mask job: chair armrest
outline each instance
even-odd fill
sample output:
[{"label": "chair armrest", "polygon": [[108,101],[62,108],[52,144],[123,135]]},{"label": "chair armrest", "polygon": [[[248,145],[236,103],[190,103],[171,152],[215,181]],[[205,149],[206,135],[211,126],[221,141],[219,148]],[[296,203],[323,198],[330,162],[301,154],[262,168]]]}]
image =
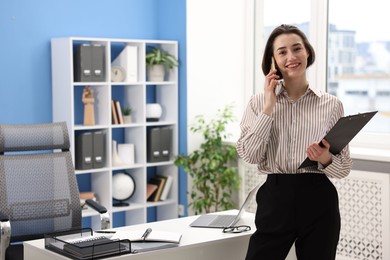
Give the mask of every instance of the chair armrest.
[{"label": "chair armrest", "polygon": [[0,222],[2,222],[9,221],[9,217],[1,212],[0,213]]},{"label": "chair armrest", "polygon": [[111,224],[110,217],[110,216],[105,207],[93,200],[89,199],[87,199],[85,203],[93,209],[100,213],[101,223],[101,230],[110,228],[110,222]]},{"label": "chair armrest", "polygon": [[7,216],[0,212],[0,260],[5,260],[6,251],[10,243],[11,233],[11,226],[9,220],[9,219]]},{"label": "chair armrest", "polygon": [[107,211],[107,209],[103,206],[97,202],[91,199],[87,199],[86,202],[86,204],[101,214],[106,213]]}]

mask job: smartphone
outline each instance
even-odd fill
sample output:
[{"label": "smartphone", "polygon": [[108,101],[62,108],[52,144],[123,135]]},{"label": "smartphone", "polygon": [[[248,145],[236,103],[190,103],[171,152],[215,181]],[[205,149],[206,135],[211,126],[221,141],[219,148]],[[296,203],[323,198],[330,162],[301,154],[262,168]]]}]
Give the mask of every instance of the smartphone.
[{"label": "smartphone", "polygon": [[275,62],[274,58],[272,56],[271,59],[271,70],[275,70],[276,69]]},{"label": "smartphone", "polygon": [[[280,91],[282,87],[282,83],[283,79],[279,79],[281,80],[278,80],[278,83],[276,87],[275,88],[275,94],[278,94]],[[273,57],[271,57],[271,70],[275,70],[276,68],[275,61]]]}]

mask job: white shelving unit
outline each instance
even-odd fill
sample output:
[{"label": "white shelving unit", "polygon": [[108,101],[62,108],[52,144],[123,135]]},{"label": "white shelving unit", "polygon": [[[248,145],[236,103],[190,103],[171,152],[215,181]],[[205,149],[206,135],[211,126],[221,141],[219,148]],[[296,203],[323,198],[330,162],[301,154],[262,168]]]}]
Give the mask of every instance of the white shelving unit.
[{"label": "white shelving unit", "polygon": [[[53,121],[66,121],[68,126],[71,144],[71,152],[75,163],[75,135],[85,132],[103,131],[105,135],[105,167],[87,170],[76,170],[77,177],[89,178],[91,190],[95,193],[100,203],[106,207],[111,215],[113,228],[118,226],[121,221],[126,225],[145,223],[148,219],[148,209],[155,214],[155,220],[164,220],[178,217],[178,171],[173,162],[175,156],[178,152],[178,72],[177,68],[172,69],[164,82],[147,82],[146,75],[145,53],[149,45],[156,46],[178,58],[178,45],[176,41],[142,40],[87,38],[72,37],[70,38],[55,38],[51,40],[52,57],[53,115]],[[101,82],[74,82],[74,57],[79,45],[86,43],[103,45],[105,52],[105,80]],[[168,125],[172,130],[172,144],[170,161],[147,163],[147,128]],[[138,47],[138,82],[111,82],[111,63],[127,45]],[[136,182],[136,192],[127,202],[131,205],[123,207],[114,207],[112,197],[112,174],[127,171]],[[146,183],[154,174],[171,175],[174,179],[173,184],[167,200],[152,203],[146,201]],[[135,163],[132,165],[112,166],[112,139],[120,143],[133,143],[135,148]],[[81,100],[83,90],[86,86],[90,86],[94,92],[95,104],[94,102],[95,126],[83,126],[84,105]],[[130,106],[132,110],[132,124],[112,125],[111,99],[119,99],[122,106]],[[145,112],[147,103],[159,103],[163,110],[162,116],[158,122],[146,122]],[[91,217],[91,228],[99,228],[100,218],[94,211],[83,210],[83,217]]]}]

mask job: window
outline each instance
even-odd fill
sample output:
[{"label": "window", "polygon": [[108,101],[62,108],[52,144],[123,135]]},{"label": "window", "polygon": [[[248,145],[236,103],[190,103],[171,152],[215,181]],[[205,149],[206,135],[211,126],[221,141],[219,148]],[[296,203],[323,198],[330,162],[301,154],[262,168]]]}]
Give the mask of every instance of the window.
[{"label": "window", "polygon": [[264,50],[265,42],[268,38],[269,35],[274,28],[282,24],[293,24],[300,28],[309,38],[309,33],[311,0],[297,0],[293,1],[277,0],[255,0],[255,41],[254,52],[256,56],[255,59],[255,72],[254,79],[255,83],[254,92],[262,91],[264,79],[261,68],[262,51]]},{"label": "window", "polygon": [[352,8],[350,0],[302,0],[294,1],[272,0],[253,0],[256,7],[255,11],[254,70],[254,92],[262,91],[264,78],[261,72],[261,66],[262,52],[269,33],[275,26],[285,23],[295,24],[305,32],[316,51],[316,62],[309,70],[309,80],[319,88],[339,97],[343,103],[346,115],[376,110],[380,111],[354,139],[351,146],[358,146],[390,149],[390,36],[385,29],[387,24],[390,24],[390,17],[387,13],[390,7],[390,2],[383,0],[376,0],[355,2]]},{"label": "window", "polygon": [[[372,120],[362,131],[366,133],[383,133],[390,134],[390,120],[389,97],[385,94],[390,92],[390,36],[384,29],[385,25],[390,23],[390,17],[387,13],[390,6],[387,0],[376,0],[356,2],[351,10],[350,0],[329,0],[328,53],[328,69],[336,73],[328,73],[328,90],[331,89],[334,94],[340,98],[344,105],[346,115],[351,114],[368,111],[378,110],[379,112]],[[334,53],[338,53],[339,59],[334,59]],[[347,16],[345,10],[349,10]],[[332,44],[335,41],[340,44]]]}]

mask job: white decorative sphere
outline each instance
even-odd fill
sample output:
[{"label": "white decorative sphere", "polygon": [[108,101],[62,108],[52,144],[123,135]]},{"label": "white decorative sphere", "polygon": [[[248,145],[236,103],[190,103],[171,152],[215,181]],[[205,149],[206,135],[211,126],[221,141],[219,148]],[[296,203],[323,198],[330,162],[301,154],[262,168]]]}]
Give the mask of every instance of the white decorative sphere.
[{"label": "white decorative sphere", "polygon": [[146,115],[147,121],[158,121],[162,114],[162,108],[160,104],[156,103],[151,103],[146,105]]},{"label": "white decorative sphere", "polygon": [[135,191],[135,183],[133,179],[129,174],[123,173],[118,173],[114,175],[113,174],[112,183],[112,190],[113,198],[120,201],[129,199],[134,193]]}]

